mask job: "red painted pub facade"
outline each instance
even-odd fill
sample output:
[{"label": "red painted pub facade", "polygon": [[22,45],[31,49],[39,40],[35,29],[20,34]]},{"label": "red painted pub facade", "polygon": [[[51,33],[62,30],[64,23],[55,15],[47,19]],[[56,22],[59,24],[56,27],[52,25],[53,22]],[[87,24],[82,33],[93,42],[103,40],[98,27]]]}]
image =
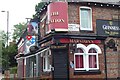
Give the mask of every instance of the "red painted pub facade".
[{"label": "red painted pub facade", "polygon": [[[40,32],[40,38],[37,44],[37,41],[35,45],[39,45],[39,49],[35,51],[27,53],[17,58],[18,62],[18,75],[21,79],[22,77],[26,78],[30,78],[47,79],[55,80],[58,79],[64,80],[83,79],[92,79],[96,80],[101,79],[101,80],[106,79],[114,79],[112,78],[118,79],[120,76],[119,70],[120,72],[119,64],[120,42],[120,23],[119,19],[120,13],[120,5],[115,3],[115,4],[102,3],[98,2],[78,2],[80,1],[74,2],[63,2],[59,1],[61,2],[56,2],[46,3],[43,8],[39,11],[40,13],[40,25],[39,23],[40,28],[38,29]],[[21,70],[20,66],[22,66]]]}]

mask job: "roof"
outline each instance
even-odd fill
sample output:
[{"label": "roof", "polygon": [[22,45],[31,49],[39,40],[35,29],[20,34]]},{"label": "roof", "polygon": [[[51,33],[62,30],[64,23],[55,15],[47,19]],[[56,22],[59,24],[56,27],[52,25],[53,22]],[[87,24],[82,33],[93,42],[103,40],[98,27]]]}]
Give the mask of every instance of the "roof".
[{"label": "roof", "polygon": [[120,0],[40,0],[43,2],[48,2],[57,1],[61,1],[74,2],[97,2],[102,3],[115,4],[120,4]]},{"label": "roof", "polygon": [[120,4],[120,0],[74,0],[74,1],[87,2],[97,2],[102,3],[115,4]]}]

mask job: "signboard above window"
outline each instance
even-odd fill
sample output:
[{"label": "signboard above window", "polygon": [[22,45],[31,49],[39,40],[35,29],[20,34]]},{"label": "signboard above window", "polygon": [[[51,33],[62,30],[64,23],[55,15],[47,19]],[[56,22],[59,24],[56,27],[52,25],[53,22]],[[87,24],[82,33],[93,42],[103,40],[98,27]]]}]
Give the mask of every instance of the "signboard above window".
[{"label": "signboard above window", "polygon": [[114,37],[112,36],[116,37],[120,37],[120,21],[106,20],[98,20],[96,21],[97,35],[104,36],[109,36]]}]

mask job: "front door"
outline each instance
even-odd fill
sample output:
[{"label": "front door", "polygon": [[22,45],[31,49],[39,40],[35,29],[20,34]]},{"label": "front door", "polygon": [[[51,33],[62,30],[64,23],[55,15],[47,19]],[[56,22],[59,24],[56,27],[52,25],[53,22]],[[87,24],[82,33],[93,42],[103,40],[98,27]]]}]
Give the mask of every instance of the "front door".
[{"label": "front door", "polygon": [[58,50],[53,50],[53,69],[54,67],[53,74],[53,79],[55,80],[59,79],[64,80],[68,80],[69,76],[68,78],[68,49],[56,49]]}]

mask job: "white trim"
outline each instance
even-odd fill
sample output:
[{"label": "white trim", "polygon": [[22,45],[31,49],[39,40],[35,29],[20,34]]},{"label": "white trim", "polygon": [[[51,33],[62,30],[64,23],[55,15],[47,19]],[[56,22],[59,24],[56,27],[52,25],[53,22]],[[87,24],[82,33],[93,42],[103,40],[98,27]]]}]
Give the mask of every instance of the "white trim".
[{"label": "white trim", "polygon": [[23,58],[28,58],[34,56],[35,56],[49,49],[50,48],[47,48],[35,54],[30,55]]},{"label": "white trim", "polygon": [[[68,32],[68,29],[56,28],[55,31],[59,31]],[[46,32],[47,34],[51,32],[51,30],[50,30]]]},{"label": "white trim", "polygon": [[[42,53],[45,55],[41,57],[43,57],[43,71],[46,72],[47,72],[51,71],[50,60],[49,61],[50,56],[50,52],[49,54],[50,50],[46,51],[48,52]],[[45,65],[44,66],[44,64],[45,64]]]},{"label": "white trim", "polygon": [[87,9],[91,9],[91,7],[86,6],[82,6],[79,8]]},{"label": "white trim", "polygon": [[[99,46],[95,44],[90,44],[86,47],[85,45],[81,44],[77,44],[77,47],[75,48],[80,48],[85,52],[81,53],[74,53],[74,67],[75,65],[74,69],[77,70],[87,70],[85,71],[94,70],[98,70],[99,68],[99,61],[98,56],[99,58],[98,53],[102,53],[102,52]],[[83,60],[84,68],[76,68],[76,64],[75,57],[77,55],[83,55]],[[96,58],[97,68],[89,68],[89,55],[96,55]],[[93,48],[98,52],[96,53],[88,53],[91,48]]]},{"label": "white trim", "polygon": [[47,17],[47,13],[46,13],[40,22],[43,22]]},{"label": "white trim", "polygon": [[[92,8],[85,6],[81,6],[79,9],[80,21],[80,30],[93,31],[92,22]],[[90,28],[85,28],[81,27],[81,9],[86,9],[90,10]]]},{"label": "white trim", "polygon": [[85,54],[86,52],[86,50],[84,49],[88,48],[84,45],[82,44],[77,44],[77,48],[81,48],[84,52]]},{"label": "white trim", "polygon": [[55,31],[68,31],[68,29],[64,29],[60,28],[57,29],[56,27]]},{"label": "white trim", "polygon": [[19,47],[17,48],[22,47],[20,46],[24,44],[24,39],[22,38],[23,39],[19,42],[18,46]]},{"label": "white trim", "polygon": [[[77,70],[85,70],[85,68],[76,68],[76,63],[75,56],[78,55],[83,55],[85,53],[82,53],[78,54],[80,53],[75,53],[74,56],[74,69]],[[84,55],[83,57],[83,62],[84,60]],[[83,64],[85,67],[84,61]]]},{"label": "white trim", "polygon": [[101,49],[99,48],[101,47],[97,47],[99,46],[95,44],[91,44],[87,46],[87,48],[88,50],[92,48],[96,49],[97,53],[102,53]]},{"label": "white trim", "polygon": [[26,58],[24,58],[24,65],[26,65]]},{"label": "white trim", "polygon": [[33,55],[30,55],[24,58],[28,58],[34,56],[35,56],[35,54],[31,54]]},{"label": "white trim", "polygon": [[23,57],[19,57],[21,58],[17,58],[16,60],[23,59],[25,58]]},{"label": "white trim", "polygon": [[49,49],[50,48],[47,48],[35,54],[36,55],[37,55]]}]

